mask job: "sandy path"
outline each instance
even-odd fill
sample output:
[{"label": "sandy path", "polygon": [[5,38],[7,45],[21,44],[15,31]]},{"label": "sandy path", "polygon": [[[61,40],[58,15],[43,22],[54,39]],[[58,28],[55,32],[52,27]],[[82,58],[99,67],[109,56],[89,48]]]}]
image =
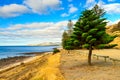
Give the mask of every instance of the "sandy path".
[{"label": "sandy path", "polygon": [[[48,58],[48,60],[45,65],[41,67],[40,72],[37,73],[36,76],[33,77],[32,80],[38,80],[36,79],[47,80],[64,80],[64,78],[61,74],[59,69],[60,63],[60,58],[61,54],[59,52],[58,54],[52,55],[51,54]],[[41,73],[42,73],[42,74],[41,75]],[[38,76],[39,76],[39,77],[38,78]]]},{"label": "sandy path", "polygon": [[61,74],[59,69],[60,61],[60,55],[61,57],[60,53],[54,55],[50,54],[48,54],[41,56],[43,57],[37,56],[36,59],[34,59],[29,62],[27,62],[23,64],[17,66],[13,68],[7,70],[3,72],[0,72],[0,80],[64,80],[63,76]]},{"label": "sandy path", "polygon": [[[93,66],[88,66],[87,61],[87,56],[80,54],[81,51],[81,53],[85,53],[88,51],[86,50],[81,50],[77,51],[71,51],[71,53],[69,54],[67,54],[67,51],[62,51],[63,55],[62,53],[61,62],[61,71],[64,76],[66,80],[120,80],[120,64],[119,62],[116,66],[112,66],[114,65],[109,61],[106,62],[102,59],[97,60],[96,58],[93,58],[92,61]],[[108,55],[115,58],[119,58],[120,54],[119,53],[120,51],[118,50],[110,49],[112,50],[108,49],[110,50],[96,50],[92,52],[96,53],[100,55],[103,55],[103,52],[104,54],[105,52],[104,56],[105,55],[109,56]],[[115,54],[117,55],[114,55]]]}]

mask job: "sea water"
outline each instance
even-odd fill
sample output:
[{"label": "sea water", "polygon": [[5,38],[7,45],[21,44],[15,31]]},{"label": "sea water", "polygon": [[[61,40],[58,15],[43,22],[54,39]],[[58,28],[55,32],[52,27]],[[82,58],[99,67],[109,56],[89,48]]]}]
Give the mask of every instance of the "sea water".
[{"label": "sea water", "polygon": [[58,46],[0,46],[0,59],[3,58],[11,57],[18,56],[22,56],[26,55],[21,53],[37,52],[44,52],[53,51],[53,48],[60,47]]}]

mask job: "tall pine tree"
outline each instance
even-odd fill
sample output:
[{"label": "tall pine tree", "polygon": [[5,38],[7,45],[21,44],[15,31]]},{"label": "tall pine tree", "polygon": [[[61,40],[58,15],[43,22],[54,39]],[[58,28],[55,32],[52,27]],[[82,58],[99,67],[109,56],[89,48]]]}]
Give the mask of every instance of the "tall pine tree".
[{"label": "tall pine tree", "polygon": [[108,43],[110,43],[115,37],[116,36],[111,36],[106,33],[105,31],[105,27],[107,23],[105,20],[107,19],[103,18],[102,18],[101,14],[99,13],[100,15],[99,15],[93,10],[86,10],[82,12],[82,14],[78,20],[75,25],[75,27],[73,31],[73,34],[71,36],[71,40],[73,40],[74,48],[85,48],[89,49],[88,60],[88,64],[91,65],[91,60],[92,50],[96,48],[98,49],[99,48],[108,48],[116,46],[114,45],[108,45]]}]

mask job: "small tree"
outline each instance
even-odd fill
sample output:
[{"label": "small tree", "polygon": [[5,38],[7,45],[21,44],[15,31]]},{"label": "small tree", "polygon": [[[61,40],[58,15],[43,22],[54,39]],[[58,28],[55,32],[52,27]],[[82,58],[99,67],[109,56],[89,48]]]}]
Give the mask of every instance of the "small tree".
[{"label": "small tree", "polygon": [[71,39],[70,38],[69,34],[68,33],[64,31],[64,32],[62,36],[62,45],[64,49],[69,50],[73,49],[73,47],[74,47]]},{"label": "small tree", "polygon": [[82,12],[82,14],[78,20],[75,25],[75,27],[73,31],[73,35],[72,33],[71,38],[72,39],[74,44],[73,46],[75,46],[77,48],[85,48],[89,49],[88,60],[88,64],[91,65],[91,60],[92,50],[96,48],[107,48],[117,46],[115,45],[112,46],[107,44],[112,41],[114,41],[112,40],[116,37],[115,36],[111,36],[106,33],[105,31],[105,27],[107,22],[105,20],[107,19],[103,18],[102,17],[102,13],[98,15],[97,11],[99,10],[94,10],[94,9],[92,10],[86,10]]},{"label": "small tree", "polygon": [[100,16],[104,16],[105,12],[104,9],[101,8],[96,4],[92,9],[96,15]]},{"label": "small tree", "polygon": [[64,31],[62,37],[62,45],[65,50],[66,43],[67,45],[67,40],[70,38],[67,33],[68,32]]}]

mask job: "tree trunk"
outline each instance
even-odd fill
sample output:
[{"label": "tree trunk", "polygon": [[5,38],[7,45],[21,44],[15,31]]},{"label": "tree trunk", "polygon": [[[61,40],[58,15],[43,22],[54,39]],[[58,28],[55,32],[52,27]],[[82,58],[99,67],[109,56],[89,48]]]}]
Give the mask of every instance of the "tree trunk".
[{"label": "tree trunk", "polygon": [[91,65],[91,61],[92,49],[92,45],[90,45],[89,50],[88,60],[88,64]]}]

